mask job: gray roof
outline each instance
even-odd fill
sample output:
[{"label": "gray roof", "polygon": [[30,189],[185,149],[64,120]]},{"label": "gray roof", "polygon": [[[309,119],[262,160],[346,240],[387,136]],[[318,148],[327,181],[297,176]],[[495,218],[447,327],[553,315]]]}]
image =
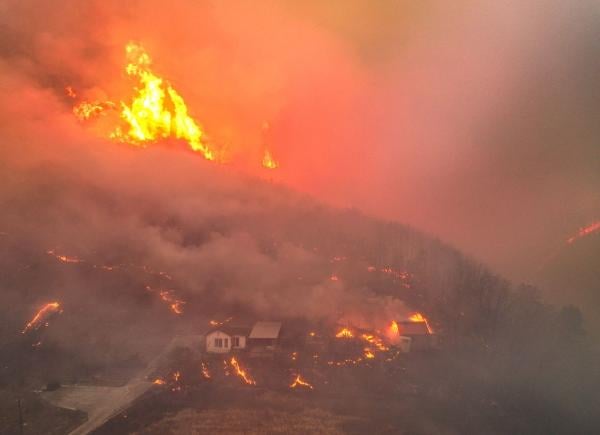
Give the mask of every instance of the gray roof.
[{"label": "gray roof", "polygon": [[431,335],[427,326],[427,323],[423,321],[399,321],[397,322],[399,329],[399,335],[406,336]]},{"label": "gray roof", "polygon": [[256,322],[249,336],[250,339],[274,339],[279,337],[281,326],[281,322],[262,322]]}]

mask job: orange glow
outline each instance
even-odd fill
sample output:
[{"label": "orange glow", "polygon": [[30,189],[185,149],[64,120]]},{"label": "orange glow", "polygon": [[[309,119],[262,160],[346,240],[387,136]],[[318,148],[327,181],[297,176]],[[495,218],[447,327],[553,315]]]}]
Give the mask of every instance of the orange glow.
[{"label": "orange glow", "polygon": [[211,378],[211,376],[207,366],[203,361],[201,364],[201,372],[204,378],[209,379]]},{"label": "orange glow", "polygon": [[203,141],[204,134],[197,121],[188,114],[188,109],[182,96],[167,82],[151,70],[152,60],[142,46],[135,43],[129,43],[126,47],[127,60],[126,73],[138,81],[137,93],[129,104],[121,101],[121,117],[125,125],[114,130],[110,137],[119,141],[142,147],[161,139],[174,138],[184,140],[194,152],[198,153],[208,160],[215,160],[215,154]]},{"label": "orange glow", "polygon": [[158,385],[165,385],[166,382],[163,379],[159,378],[158,378],[153,381],[153,384]]},{"label": "orange glow", "polygon": [[372,351],[368,348],[365,348],[364,350],[364,354],[365,358],[370,359],[374,359],[375,357],[375,356]]},{"label": "orange glow", "polygon": [[390,332],[394,335],[398,335],[399,333],[399,326],[396,321],[392,321],[390,327]]},{"label": "orange glow", "polygon": [[73,99],[77,97],[77,95],[73,88],[71,86],[67,86],[66,85],[65,90],[66,95]]},{"label": "orange glow", "polygon": [[350,329],[346,328],[342,328],[336,335],[336,338],[353,338],[354,336],[354,335]]},{"label": "orange glow", "polygon": [[577,233],[567,239],[567,244],[571,244],[577,240],[577,239],[585,237],[590,235],[596,232],[600,231],[600,221],[597,221],[585,227],[579,229]]},{"label": "orange glow", "polygon": [[339,277],[336,275],[331,275],[330,278],[330,280],[335,282],[338,281],[339,281]]},{"label": "orange glow", "polygon": [[311,384],[306,381],[302,379],[300,374],[297,374],[294,380],[290,385],[290,388],[296,388],[301,387],[309,389],[314,389],[314,388]]},{"label": "orange glow", "polygon": [[210,320],[209,323],[211,326],[216,327],[221,326],[229,322],[234,318],[232,317],[230,317],[224,320],[225,321]]},{"label": "orange glow", "polygon": [[270,151],[269,150],[265,150],[262,162],[263,167],[267,168],[268,169],[274,169],[278,168],[279,164],[278,163],[273,157]]},{"label": "orange glow", "polygon": [[158,292],[161,300],[167,304],[169,308],[174,314],[181,315],[183,312],[183,306],[186,302],[182,300],[175,297],[172,290],[168,289],[155,289],[149,286],[145,286],[146,290],[150,292]]},{"label": "orange glow", "polygon": [[424,322],[426,326],[429,333],[432,334],[433,332],[428,323],[427,319],[420,313],[416,312],[409,316],[409,320],[412,322]]},{"label": "orange glow", "polygon": [[51,314],[60,311],[60,304],[57,302],[50,302],[41,307],[31,320],[28,322],[22,332],[24,334],[31,330],[35,329],[39,329],[46,321]]},{"label": "orange glow", "polygon": [[83,101],[73,107],[73,113],[80,121],[84,121],[90,119],[103,113],[109,109],[115,109],[116,105],[112,102],[109,101],[105,102],[96,101],[92,102]]},{"label": "orange glow", "polygon": [[241,368],[235,357],[232,357],[230,361],[236,372],[236,373],[246,384],[251,385],[256,385],[256,381],[252,379],[246,371]]},{"label": "orange glow", "polygon": [[362,338],[369,343],[373,345],[379,350],[382,351],[386,351],[390,349],[384,344],[382,339],[379,337],[375,336],[371,334],[362,334],[361,337]]},{"label": "orange glow", "polygon": [[80,263],[84,261],[76,257],[72,257],[58,254],[55,250],[49,250],[45,253],[54,257],[58,260],[65,263]]}]

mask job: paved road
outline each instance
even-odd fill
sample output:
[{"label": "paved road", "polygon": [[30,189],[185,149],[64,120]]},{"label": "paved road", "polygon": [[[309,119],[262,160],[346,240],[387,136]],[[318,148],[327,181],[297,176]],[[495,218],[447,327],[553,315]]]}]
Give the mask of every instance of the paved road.
[{"label": "paved road", "polygon": [[158,356],[157,356],[141,371],[125,385],[121,387],[92,386],[76,385],[64,386],[55,391],[42,393],[43,397],[51,403],[60,407],[80,410],[86,412],[88,417],[87,421],[72,431],[69,435],[84,435],[89,433],[102,425],[118,413],[128,408],[131,403],[149,389],[154,384],[146,379],[158,366],[161,360],[176,346],[194,346],[200,341],[200,336],[178,336],[173,339]]}]

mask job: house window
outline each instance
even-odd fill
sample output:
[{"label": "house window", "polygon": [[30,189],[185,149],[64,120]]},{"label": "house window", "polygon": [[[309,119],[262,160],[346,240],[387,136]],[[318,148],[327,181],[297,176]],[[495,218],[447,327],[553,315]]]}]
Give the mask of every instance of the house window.
[{"label": "house window", "polygon": [[229,347],[229,343],[227,342],[229,342],[228,338],[225,338],[224,341],[224,347],[227,348]]},{"label": "house window", "polygon": [[222,348],[223,346],[223,339],[221,338],[215,338],[214,341],[214,346],[217,348]]},{"label": "house window", "polygon": [[232,337],[232,347],[240,347],[240,341],[239,337]]}]

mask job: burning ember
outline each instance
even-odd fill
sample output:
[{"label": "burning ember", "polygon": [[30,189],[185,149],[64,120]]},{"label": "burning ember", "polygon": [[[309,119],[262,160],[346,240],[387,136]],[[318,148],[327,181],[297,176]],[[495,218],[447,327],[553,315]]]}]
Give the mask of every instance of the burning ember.
[{"label": "burning ember", "polygon": [[241,368],[235,357],[232,357],[230,361],[231,364],[235,370],[236,374],[247,384],[250,385],[256,385],[256,381],[252,379],[246,371]]},{"label": "burning ember", "polygon": [[390,331],[393,336],[394,334],[394,336],[399,334],[399,326],[396,321],[392,321],[390,327]]},{"label": "burning ember", "polygon": [[60,312],[60,304],[57,302],[51,302],[44,305],[26,325],[22,332],[24,334],[31,330],[35,330],[39,329],[43,325],[47,325],[47,321],[50,316],[54,313]]},{"label": "burning ember", "polygon": [[386,351],[390,349],[384,344],[382,339],[372,334],[362,334],[361,336],[364,340],[373,345],[379,350],[382,351]]},{"label": "burning ember", "polygon": [[600,221],[597,221],[585,227],[579,229],[577,233],[574,235],[568,238],[566,242],[569,244],[571,244],[577,240],[584,237],[588,236],[599,231],[600,231]]},{"label": "burning ember", "polygon": [[368,348],[365,348],[364,350],[364,354],[365,358],[370,359],[374,359],[375,357],[374,353]]},{"label": "burning ember", "polygon": [[201,370],[202,374],[205,379],[210,379],[211,377],[210,373],[207,366],[203,361],[201,364]]},{"label": "burning ember", "polygon": [[233,320],[233,317],[229,317],[223,321],[211,320],[209,322],[210,325],[214,327],[218,327],[223,325]]},{"label": "burning ember", "polygon": [[279,164],[278,163],[273,157],[270,151],[269,150],[265,150],[265,151],[262,162],[263,167],[267,168],[268,169],[274,169],[278,168]]},{"label": "burning ember", "polygon": [[426,326],[429,333],[432,334],[433,332],[428,323],[426,318],[420,313],[416,312],[409,316],[409,320],[412,322],[424,322]]},{"label": "burning ember", "polygon": [[164,385],[166,384],[165,380],[161,379],[162,378],[158,378],[153,381],[153,384],[158,385]]},{"label": "burning ember", "polygon": [[84,101],[80,103],[73,107],[73,113],[80,121],[84,121],[99,115],[103,113],[108,109],[116,109],[116,105],[110,101],[104,102],[99,101],[89,102]]},{"label": "burning ember", "polygon": [[353,338],[354,336],[354,335],[351,330],[350,330],[347,328],[343,328],[336,334],[336,338]]},{"label": "burning ember", "polygon": [[47,254],[54,257],[58,260],[64,263],[81,263],[84,261],[76,257],[72,257],[58,254],[54,249],[50,250],[46,251]]},{"label": "burning ember", "polygon": [[294,380],[290,385],[290,388],[298,388],[298,387],[310,389],[314,389],[314,387],[309,383],[302,379],[301,375],[297,374]]},{"label": "burning ember", "polygon": [[172,312],[180,316],[183,312],[183,306],[186,302],[177,298],[173,294],[173,290],[167,289],[154,289],[150,286],[146,286],[146,290],[150,292],[154,292],[158,291],[161,300],[167,304]]}]

